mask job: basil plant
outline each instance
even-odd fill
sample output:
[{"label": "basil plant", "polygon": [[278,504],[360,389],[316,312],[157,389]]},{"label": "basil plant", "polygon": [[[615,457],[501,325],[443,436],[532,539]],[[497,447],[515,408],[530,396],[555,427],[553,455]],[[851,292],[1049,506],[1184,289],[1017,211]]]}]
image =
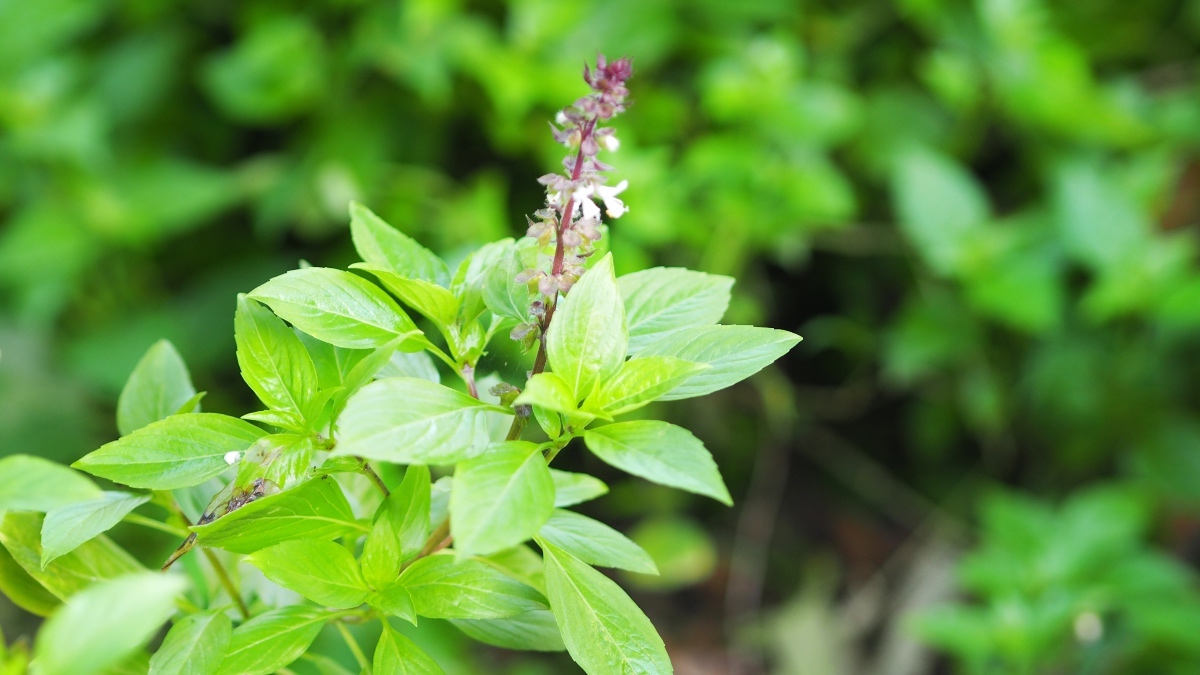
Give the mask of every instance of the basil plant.
[{"label": "basil plant", "polygon": [[[702,396],[745,379],[780,357],[800,339],[782,330],[722,324],[733,279],[676,268],[656,268],[616,277],[600,210],[613,219],[628,211],[597,155],[620,145],[606,122],[624,110],[630,61],[601,59],[583,74],[592,91],[558,114],[552,133],[568,150],[564,174],[545,175],[546,203],[529,221],[527,237],[484,245],[452,270],[443,260],[357,203],[350,206],[351,237],[362,260],[347,270],[301,266],[236,298],[237,364],[263,408],[238,418],[204,411],[181,357],[167,341],[154,345],[138,363],[117,403],[118,439],[81,458],[74,467],[122,487],[107,491],[74,470],[23,454],[0,459],[0,590],[16,604],[48,618],[32,646],[0,647],[4,672],[77,673],[124,672],[254,675],[283,671],[305,654],[325,625],[336,626],[366,673],[440,673],[437,662],[394,626],[441,618],[477,641],[513,650],[566,651],[588,673],[667,673],[673,670],[663,642],[643,612],[599,567],[655,574],[655,563],[637,544],[607,525],[569,509],[608,491],[598,478],[551,468],[559,452],[587,452],[631,475],[731,504],[729,493],[705,445],[682,426],[626,416],[650,403]],[[124,520],[178,535],[182,544],[159,571],[151,572],[102,533]],[[515,340],[536,355],[526,381],[487,387],[476,377],[479,360],[496,340]],[[382,621],[378,644],[358,646],[346,624]],[[171,627],[152,656],[143,649],[169,620]],[[149,501],[162,507],[163,520],[133,512]]]}]

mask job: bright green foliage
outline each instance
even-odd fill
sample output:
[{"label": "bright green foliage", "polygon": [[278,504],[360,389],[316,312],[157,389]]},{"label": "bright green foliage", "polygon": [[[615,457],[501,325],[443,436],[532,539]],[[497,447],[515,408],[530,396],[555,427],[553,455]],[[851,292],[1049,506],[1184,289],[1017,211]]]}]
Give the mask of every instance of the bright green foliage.
[{"label": "bright green foliage", "polygon": [[99,674],[147,643],[175,610],[175,600],[186,586],[183,578],[141,573],[96,584],[71,597],[47,623],[38,636],[35,654],[43,673]]},{"label": "bright green foliage", "polygon": [[241,453],[264,434],[260,429],[245,421],[213,413],[191,413],[172,416],[144,427],[91,453],[78,461],[73,466],[131,487],[165,490],[195,486],[222,473],[230,464],[226,457],[230,453]]},{"label": "bright green foliage", "polygon": [[475,559],[457,560],[448,554],[436,554],[421,559],[404,571],[397,582],[408,590],[418,614],[425,617],[455,619],[502,618],[545,607],[545,601],[536,590]]},{"label": "bright green foliage", "polygon": [[381,675],[441,675],[443,671],[441,667],[407,638],[393,630],[386,622],[375,650],[372,666],[372,672]]},{"label": "bright green foliage", "polygon": [[267,578],[284,587],[292,590],[321,605],[334,608],[350,608],[363,604],[370,592],[353,555],[344,547],[332,542],[307,538],[287,541],[253,552],[246,560],[260,569]]},{"label": "bright green foliage", "polygon": [[215,672],[225,654],[232,635],[232,623],[228,616],[220,611],[207,611],[188,615],[175,623],[165,637],[161,646],[150,660],[150,675],[205,675]]},{"label": "bright green foliage", "polygon": [[117,425],[121,435],[127,435],[140,428],[179,412],[190,412],[182,409],[196,394],[185,364],[173,345],[168,340],[160,340],[149,349],[135,367],[119,397],[117,405]]},{"label": "bright green foliage", "polygon": [[78,546],[113,527],[132,510],[150,499],[149,495],[141,495],[119,492],[106,492],[98,499],[62,506],[49,510],[43,522],[41,536],[43,569],[51,561],[73,550]]},{"label": "bright green foliage", "polygon": [[614,424],[590,430],[584,435],[588,448],[602,460],[620,469],[658,483],[709,496],[727,504],[732,504],[732,500],[709,453],[702,442],[685,429],[664,422],[652,421],[633,421]]},{"label": "bright green foliage", "polygon": [[233,631],[228,650],[216,671],[217,675],[265,675],[272,673],[296,660],[308,647],[316,637],[325,623],[334,617],[326,610],[305,606],[295,605],[265,612],[240,625]]},{"label": "bright green foliage", "polygon": [[[378,673],[442,673],[442,665],[388,623],[394,616],[425,632],[428,618],[448,621],[467,637],[505,649],[567,653],[588,673],[667,673],[672,667],[654,627],[619,586],[591,565],[655,575],[656,564],[642,547],[602,522],[561,509],[604,496],[609,488],[596,477],[549,468],[558,455],[584,445],[606,463],[641,478],[733,503],[714,460],[699,438],[681,427],[649,419],[613,422],[615,416],[656,412],[650,404],[716,391],[749,377],[788,351],[800,338],[785,331],[718,324],[730,303],[731,277],[661,267],[617,278],[606,227],[588,223],[568,256],[545,241],[502,239],[466,254],[454,272],[441,258],[358,203],[350,204],[350,234],[362,262],[346,270],[302,265],[237,296],[232,308],[237,365],[261,406],[240,418],[201,411],[187,368],[169,341],[158,342],[140,359],[117,403],[120,435],[73,465],[117,484],[153,492],[105,491],[66,466],[22,455],[0,459],[0,591],[21,606],[50,617],[34,650],[43,672],[139,672],[217,675],[267,675],[303,658],[319,672],[347,673],[317,636],[333,623],[362,669]],[[262,123],[290,119],[321,93],[313,84],[327,65],[317,33],[301,18],[267,18],[202,68],[203,87],[229,115]],[[181,536],[162,574],[152,574],[102,534],[123,520]],[[535,366],[516,386],[489,370],[488,352],[514,357],[523,344]],[[382,621],[382,633],[369,658],[346,625]],[[608,213],[623,214],[618,187],[593,188]],[[177,609],[173,626],[153,656],[141,649]],[[277,71],[294,58],[315,71],[287,76]]]},{"label": "bright green foliage", "polygon": [[546,350],[552,370],[563,378],[577,400],[581,400],[590,394],[597,384],[606,380],[620,369],[627,352],[628,338],[624,307],[617,289],[611,254],[596,264],[580,281],[562,303],[546,337]]},{"label": "bright green foliage", "polygon": [[661,639],[648,619],[616,583],[568,553],[548,543],[542,543],[546,561],[546,579],[549,598],[565,644],[572,656],[588,673],[643,673],[647,675],[672,672],[672,667]]},{"label": "bright green foliage", "polygon": [[530,539],[548,519],[553,508],[555,491],[553,480],[538,446],[533,443],[514,441],[491,446],[483,456],[457,464],[450,504],[451,529],[459,556],[491,554],[514,546]]},{"label": "bright green foliage", "polygon": [[44,459],[27,455],[11,455],[0,460],[0,512],[8,510],[48,511],[55,508],[101,497],[103,493],[95,484],[80,473]]}]

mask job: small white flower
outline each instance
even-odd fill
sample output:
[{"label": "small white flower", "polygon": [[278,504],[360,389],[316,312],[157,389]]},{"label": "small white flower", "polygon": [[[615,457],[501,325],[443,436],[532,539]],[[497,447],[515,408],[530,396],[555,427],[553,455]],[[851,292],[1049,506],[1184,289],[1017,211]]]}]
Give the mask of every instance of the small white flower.
[{"label": "small white flower", "polygon": [[597,186],[595,189],[596,195],[604,202],[606,213],[612,218],[618,218],[629,211],[628,207],[617,196],[627,188],[628,184],[628,180],[622,180],[618,185],[610,187],[606,186]]},{"label": "small white flower", "polygon": [[224,456],[224,460],[228,465],[232,465],[238,462],[240,458],[240,453],[237,451],[229,451]]},{"label": "small white flower", "polygon": [[612,134],[601,136],[599,141],[606,151],[614,152],[618,150],[620,143],[616,136]]}]

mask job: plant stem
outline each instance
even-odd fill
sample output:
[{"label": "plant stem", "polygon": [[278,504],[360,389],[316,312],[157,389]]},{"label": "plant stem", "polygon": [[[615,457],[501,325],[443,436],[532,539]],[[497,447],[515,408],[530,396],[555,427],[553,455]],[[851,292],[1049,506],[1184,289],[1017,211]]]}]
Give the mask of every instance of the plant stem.
[{"label": "plant stem", "polygon": [[350,649],[361,668],[363,673],[367,675],[371,675],[371,666],[365,655],[355,639],[343,622],[337,621],[335,623],[344,640]]},{"label": "plant stem", "polygon": [[460,372],[462,377],[468,388],[468,392],[474,399],[479,399],[478,391],[474,375],[474,369],[468,364],[464,364]]},{"label": "plant stem", "polygon": [[185,538],[189,536],[190,532],[150,518],[138,514],[131,513],[124,515],[123,520],[130,523],[140,525],[176,536]]},{"label": "plant stem", "polygon": [[244,601],[237,587],[228,574],[218,557],[208,548],[202,547],[201,550],[204,554],[214,569],[221,583],[227,592],[236,603],[240,612],[245,620],[250,618],[250,612]]},{"label": "plant stem", "polygon": [[380,476],[370,466],[366,459],[361,457],[355,456],[355,458],[361,462],[361,467],[360,471],[369,478],[382,493],[385,498],[390,497],[390,491]]}]

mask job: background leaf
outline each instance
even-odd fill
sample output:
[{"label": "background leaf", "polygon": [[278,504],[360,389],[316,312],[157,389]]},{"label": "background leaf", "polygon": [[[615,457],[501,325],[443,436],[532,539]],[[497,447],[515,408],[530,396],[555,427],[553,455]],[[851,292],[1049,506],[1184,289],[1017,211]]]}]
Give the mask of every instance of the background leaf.
[{"label": "background leaf", "polygon": [[127,435],[138,429],[176,413],[184,404],[196,394],[185,364],[174,346],[167,340],[160,340],[150,347],[138,362],[121,393],[117,405],[117,426],[121,435]]},{"label": "background leaf", "polygon": [[51,461],[30,455],[12,455],[0,459],[0,513],[7,510],[48,511],[54,508],[101,497],[104,493],[90,479],[76,471]]}]

